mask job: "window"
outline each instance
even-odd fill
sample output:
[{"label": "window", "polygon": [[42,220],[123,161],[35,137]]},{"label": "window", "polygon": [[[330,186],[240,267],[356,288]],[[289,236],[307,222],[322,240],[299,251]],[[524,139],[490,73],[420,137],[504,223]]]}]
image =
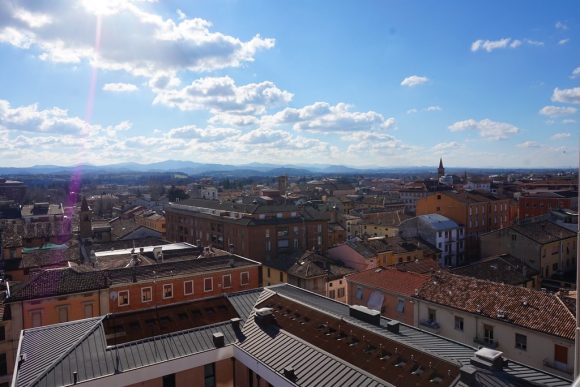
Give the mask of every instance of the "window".
[{"label": "window", "polygon": [[42,326],[42,311],[32,311],[31,313],[31,317],[32,327],[38,327]]},{"label": "window", "polygon": [[215,387],[216,385],[215,370],[215,366],[214,362],[209,364],[204,365],[204,386],[207,387]]},{"label": "window", "polygon": [[429,308],[428,311],[428,320],[434,322],[436,321],[436,311],[433,309]]},{"label": "window", "polygon": [[276,214],[277,218],[283,218],[283,213],[278,213]]},{"label": "window", "polygon": [[515,336],[515,346],[517,349],[524,350],[524,351],[527,350],[527,336],[520,334],[516,333]]},{"label": "window", "polygon": [[554,348],[554,359],[557,364],[566,365],[568,364],[568,348],[563,346],[559,345],[556,344]]},{"label": "window", "polygon": [[319,224],[317,226],[317,232],[320,233],[322,232],[322,226],[323,225]]},{"label": "window", "polygon": [[84,305],[84,314],[85,318],[88,318],[93,317],[93,303],[87,303],[85,304]]},{"label": "window", "polygon": [[146,287],[141,289],[141,293],[142,301],[143,303],[152,301],[152,288],[150,287]]},{"label": "window", "polygon": [[461,317],[457,316],[456,315],[454,320],[455,322],[455,329],[461,331],[465,330],[464,329],[464,319]]},{"label": "window", "polygon": [[249,283],[249,272],[243,272],[240,274],[241,278],[241,285],[248,285]]},{"label": "window", "polygon": [[405,300],[399,297],[398,302],[396,309],[398,313],[404,313],[405,307]]},{"label": "window", "polygon": [[184,295],[192,295],[194,292],[193,284],[193,280],[189,280],[184,282]]},{"label": "window", "polygon": [[173,284],[164,284],[163,287],[163,298],[166,299],[173,298]]},{"label": "window", "polygon": [[357,287],[355,297],[358,300],[362,300],[363,298],[363,290],[361,286]]},{"label": "window", "polygon": [[176,379],[175,374],[170,374],[169,375],[165,375],[162,379],[163,387],[176,387]]},{"label": "window", "polygon": [[494,342],[494,331],[493,326],[488,325],[484,325],[484,340],[486,343],[493,344]]},{"label": "window", "polygon": [[271,275],[271,271],[269,267],[267,269],[267,276],[269,279]]},{"label": "window", "polygon": [[512,241],[516,241],[517,239],[517,235],[513,234],[511,236]]},{"label": "window", "polygon": [[129,305],[129,292],[128,290],[118,291],[118,306],[125,306]]},{"label": "window", "polygon": [[345,289],[343,288],[339,288],[338,291],[338,298],[342,298],[345,297]]},{"label": "window", "polygon": [[204,278],[204,292],[209,292],[213,290],[213,278],[209,277],[211,278]]},{"label": "window", "polygon": [[283,273],[281,270],[279,273],[279,279],[280,283],[283,283],[284,281]]},{"label": "window", "polygon": [[58,309],[59,323],[67,322],[68,320],[68,306],[60,306],[56,309]]},{"label": "window", "polygon": [[222,279],[223,287],[224,288],[231,288],[232,284],[231,278],[231,274],[226,274],[228,275],[223,275]]},{"label": "window", "polygon": [[329,293],[329,298],[335,299],[336,298],[336,294],[335,290],[330,290]]},{"label": "window", "polygon": [[4,341],[5,339],[5,326],[0,326],[0,341]]},{"label": "window", "polygon": [[3,376],[7,375],[8,368],[7,365],[7,357],[5,353],[1,353],[3,354],[0,354],[0,376]]}]

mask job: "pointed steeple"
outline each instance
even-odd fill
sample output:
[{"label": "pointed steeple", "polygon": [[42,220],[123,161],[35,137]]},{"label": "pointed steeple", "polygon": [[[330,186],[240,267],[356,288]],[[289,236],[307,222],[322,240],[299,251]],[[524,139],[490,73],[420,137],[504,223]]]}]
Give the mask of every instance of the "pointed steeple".
[{"label": "pointed steeple", "polygon": [[445,175],[445,169],[443,165],[442,158],[440,158],[440,161],[438,169],[438,177],[440,178]]},{"label": "pointed steeple", "polygon": [[444,169],[442,161],[442,158],[440,158],[439,168],[438,166],[439,169]]}]

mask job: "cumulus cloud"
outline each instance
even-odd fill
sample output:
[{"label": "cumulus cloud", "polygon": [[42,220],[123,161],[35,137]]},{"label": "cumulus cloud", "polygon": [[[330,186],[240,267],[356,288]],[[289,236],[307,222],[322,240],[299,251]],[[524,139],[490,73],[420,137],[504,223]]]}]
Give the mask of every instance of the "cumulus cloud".
[{"label": "cumulus cloud", "polygon": [[555,140],[559,140],[566,139],[571,137],[571,133],[565,132],[559,132],[561,133],[557,133],[551,136],[550,139]]},{"label": "cumulus cloud", "polygon": [[561,21],[557,21],[555,24],[555,28],[558,29],[563,30],[567,30],[568,28],[567,24],[565,22]]},{"label": "cumulus cloud", "polygon": [[410,76],[405,78],[400,82],[401,86],[413,87],[427,83],[430,79],[424,76],[412,75]]},{"label": "cumulus cloud", "polygon": [[393,127],[396,123],[395,118],[386,118],[381,114],[373,111],[363,112],[357,112],[351,111],[351,106],[344,103],[339,103],[335,105],[331,105],[325,102],[318,102],[301,108],[287,108],[271,116],[263,117],[262,124],[266,126],[290,124],[296,130],[301,131],[324,132],[347,132],[373,130],[385,130]]},{"label": "cumulus cloud", "polygon": [[569,43],[570,39],[568,38],[564,38],[566,39],[562,39],[558,41],[559,46],[560,45],[564,45],[568,43]]},{"label": "cumulus cloud", "polygon": [[[0,2],[0,41],[22,49],[36,49],[40,59],[55,62],[74,63],[87,62],[96,67],[111,70],[123,70],[134,75],[152,77],[157,74],[185,70],[200,72],[239,66],[252,61],[259,50],[273,48],[275,39],[263,38],[258,34],[248,40],[213,31],[210,21],[198,18],[189,18],[180,13],[178,20],[163,17],[144,9],[137,2],[106,0],[93,1],[56,0],[49,3],[35,2]],[[98,49],[94,48],[96,35],[100,38],[97,42]]]},{"label": "cumulus cloud", "polygon": [[259,83],[253,83],[241,86],[237,86],[232,78],[226,77],[208,77],[195,80],[189,85],[180,89],[159,89],[153,103],[178,108],[183,111],[200,110],[208,110],[215,114],[222,112],[230,113],[230,117],[220,117],[226,121],[231,120],[231,114],[256,114],[260,115],[266,113],[267,109],[271,107],[286,104],[291,101],[293,97],[292,93],[278,88],[274,83],[267,81]]},{"label": "cumulus cloud", "polygon": [[452,142],[440,143],[439,143],[435,145],[431,148],[433,152],[439,153],[444,151],[448,151],[463,148],[463,144],[459,143],[455,141],[450,141]]},{"label": "cumulus cloud", "polygon": [[522,39],[503,38],[496,40],[486,40],[480,39],[473,42],[471,46],[471,51],[473,52],[482,51],[491,52],[498,49],[503,49],[510,48],[514,49],[519,47],[525,44],[535,46],[543,46],[545,42],[528,39]]},{"label": "cumulus cloud", "polygon": [[9,101],[5,100],[0,100],[0,127],[9,130],[24,132],[38,133],[75,134],[80,134],[84,135],[97,133],[105,130],[109,130],[114,132],[125,129],[129,123],[127,122],[111,127],[105,128],[98,125],[94,125],[90,124],[78,117],[70,116],[67,110],[56,107],[42,110],[35,104],[24,106],[12,107]]},{"label": "cumulus cloud", "polygon": [[569,107],[549,106],[544,106],[539,112],[540,114],[551,117],[556,116],[568,115],[576,113],[577,109],[573,107]]},{"label": "cumulus cloud", "polygon": [[402,141],[388,134],[382,133],[364,131],[362,132],[354,132],[341,138],[351,144],[347,148],[348,153],[370,153],[375,154],[383,152],[384,153],[389,153],[395,149],[402,150],[409,149],[402,142]]},{"label": "cumulus cloud", "polygon": [[128,83],[108,83],[103,86],[103,91],[113,92],[120,93],[129,93],[138,91],[139,89],[136,85]]},{"label": "cumulus cloud", "polygon": [[425,110],[428,112],[431,112],[440,111],[443,109],[440,106],[436,105],[432,106],[428,106]]},{"label": "cumulus cloud", "polygon": [[478,131],[481,137],[493,140],[500,140],[505,139],[512,135],[519,133],[519,128],[509,123],[493,121],[489,119],[485,119],[478,121],[471,119],[456,122],[448,127],[450,131],[455,132],[470,130]]},{"label": "cumulus cloud", "polygon": [[580,66],[578,67],[576,67],[572,72],[571,78],[572,76],[572,78],[576,78],[576,77],[580,76]]},{"label": "cumulus cloud", "polygon": [[182,139],[187,140],[196,139],[200,141],[217,141],[230,138],[237,136],[241,133],[239,130],[231,128],[204,128],[206,129],[199,128],[194,125],[189,125],[172,129],[165,136],[172,139]]},{"label": "cumulus cloud", "polygon": [[580,104],[580,86],[575,88],[567,89],[563,89],[555,88],[552,95],[551,100],[555,102],[568,103],[576,104]]}]

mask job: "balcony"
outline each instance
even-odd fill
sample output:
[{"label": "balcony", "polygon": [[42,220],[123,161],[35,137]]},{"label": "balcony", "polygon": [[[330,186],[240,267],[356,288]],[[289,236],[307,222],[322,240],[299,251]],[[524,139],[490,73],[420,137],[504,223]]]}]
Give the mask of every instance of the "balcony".
[{"label": "balcony", "polygon": [[499,346],[499,344],[497,340],[495,340],[487,338],[483,338],[475,337],[474,339],[474,343],[482,345],[488,348],[495,349]]},{"label": "balcony", "polygon": [[422,328],[433,333],[439,333],[440,331],[440,326],[437,321],[429,320],[422,320],[418,323]]},{"label": "balcony", "polygon": [[553,371],[557,371],[561,373],[564,373],[571,376],[573,375],[573,368],[563,363],[546,359],[544,359],[543,362],[544,367],[546,367]]}]

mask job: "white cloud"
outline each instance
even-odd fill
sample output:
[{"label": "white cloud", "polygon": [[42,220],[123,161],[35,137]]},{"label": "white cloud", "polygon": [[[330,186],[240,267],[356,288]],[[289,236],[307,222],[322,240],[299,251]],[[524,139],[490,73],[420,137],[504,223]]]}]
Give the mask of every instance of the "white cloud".
[{"label": "white cloud", "polygon": [[333,106],[325,102],[317,102],[315,103],[298,109],[294,108],[287,108],[271,116],[263,117],[262,122],[264,126],[291,124],[294,129],[300,131],[325,132],[346,132],[376,130],[385,130],[393,127],[396,123],[395,118],[386,118],[381,114],[373,111],[363,112],[355,112],[351,111],[351,106],[344,103],[339,103]]},{"label": "white cloud", "polygon": [[189,85],[180,89],[167,88],[156,90],[157,94],[153,103],[178,108],[183,111],[200,110],[208,110],[215,114],[222,112],[245,115],[252,114],[264,114],[270,108],[275,106],[284,105],[291,101],[293,97],[292,93],[280,89],[274,84],[268,81],[237,86],[232,78],[226,77],[208,77],[195,80]]},{"label": "white cloud", "polygon": [[241,133],[239,130],[231,128],[207,128],[203,129],[199,128],[194,125],[189,125],[172,129],[167,133],[166,137],[172,139],[180,139],[187,140],[196,139],[199,141],[217,141],[237,136]]},{"label": "white cloud", "polygon": [[573,119],[563,119],[562,122],[564,124],[575,124],[577,121]]},{"label": "white cloud", "polygon": [[551,98],[552,101],[557,102],[567,103],[580,104],[580,86],[575,88],[567,89],[560,89],[558,88],[554,89],[553,94]]},{"label": "white cloud", "polygon": [[571,133],[565,132],[560,132],[562,133],[557,133],[551,136],[550,139],[555,140],[560,140],[564,139],[569,138],[571,137]]},{"label": "white cloud", "polygon": [[139,89],[136,85],[128,83],[108,83],[103,86],[103,91],[126,93],[129,93],[138,91]]},{"label": "white cloud", "polygon": [[566,39],[562,39],[558,41],[559,46],[560,45],[564,45],[568,43],[569,43],[570,39],[568,38],[564,38]]},{"label": "white cloud", "polygon": [[503,49],[510,48],[514,49],[519,47],[525,44],[533,46],[544,46],[544,42],[530,39],[524,39],[524,40],[508,38],[503,38],[496,40],[486,40],[480,39],[473,42],[471,46],[471,51],[473,52],[482,51],[491,52],[498,49]]},{"label": "white cloud", "polygon": [[[35,49],[41,59],[54,62],[77,63],[84,61],[99,68],[125,71],[134,75],[152,77],[159,73],[175,72],[184,70],[200,72],[240,66],[244,63],[253,61],[256,53],[260,50],[272,48],[275,43],[274,39],[262,38],[259,34],[248,40],[213,31],[210,21],[197,18],[188,18],[183,15],[176,21],[142,9],[141,4],[125,1],[91,1],[63,0],[46,3],[38,2],[17,3],[4,1],[0,3],[0,41],[24,49]],[[95,49],[95,36],[100,36],[99,40]]]},{"label": "white cloud", "polygon": [[360,153],[364,154],[369,152],[373,154],[386,153],[390,153],[395,150],[407,150],[408,148],[401,141],[390,135],[384,133],[380,133],[365,131],[361,132],[354,132],[342,137],[342,139],[347,141],[350,144],[347,149],[347,153]]},{"label": "white cloud", "polygon": [[575,78],[577,78],[575,77],[580,76],[580,66],[578,67],[576,67],[572,72],[572,76],[570,77]]},{"label": "white cloud", "polygon": [[498,122],[487,119],[477,121],[473,119],[467,119],[469,120],[459,121],[449,126],[449,131],[456,132],[468,130],[473,130],[478,131],[481,137],[493,140],[498,140],[505,139],[512,135],[519,133],[519,128],[511,124],[502,122]]},{"label": "white cloud", "polygon": [[496,49],[508,47],[511,41],[511,38],[504,38],[497,40],[493,41],[487,40],[477,40],[472,43],[471,47],[471,51],[474,52],[481,50],[486,50],[484,51],[490,52]]},{"label": "white cloud", "polygon": [[49,109],[40,110],[37,104],[27,105],[29,106],[12,107],[8,101],[0,99],[0,128],[13,131],[37,133],[54,133],[63,135],[70,134],[85,135],[98,133],[104,130],[110,130],[114,132],[124,129],[130,123],[124,123],[118,127],[112,127],[104,128],[98,125],[90,124],[78,117],[69,116],[68,111],[57,107],[53,107]]},{"label": "white cloud", "polygon": [[563,30],[567,30],[568,28],[567,24],[566,23],[561,21],[557,21],[555,24],[555,28],[558,29]]},{"label": "white cloud", "polygon": [[405,112],[408,114],[414,114],[418,112],[418,109],[416,108],[413,108],[409,109]]},{"label": "white cloud", "polygon": [[429,106],[425,109],[428,113],[429,112],[441,111],[442,109],[441,107],[437,105],[432,105],[434,106]]},{"label": "white cloud", "polygon": [[540,144],[535,141],[526,141],[516,145],[518,146],[516,147],[523,148],[540,148],[541,146]]},{"label": "white cloud", "polygon": [[408,77],[407,77],[400,82],[401,86],[413,87],[427,83],[430,79],[424,76],[413,75]]},{"label": "white cloud", "polygon": [[439,153],[441,152],[459,149],[464,147],[463,145],[455,141],[450,141],[452,142],[443,143],[439,143],[435,145],[431,148],[433,152]]},{"label": "white cloud", "polygon": [[576,113],[577,109],[573,107],[569,107],[549,106],[544,106],[539,112],[540,114],[551,117],[556,116],[568,115]]}]

